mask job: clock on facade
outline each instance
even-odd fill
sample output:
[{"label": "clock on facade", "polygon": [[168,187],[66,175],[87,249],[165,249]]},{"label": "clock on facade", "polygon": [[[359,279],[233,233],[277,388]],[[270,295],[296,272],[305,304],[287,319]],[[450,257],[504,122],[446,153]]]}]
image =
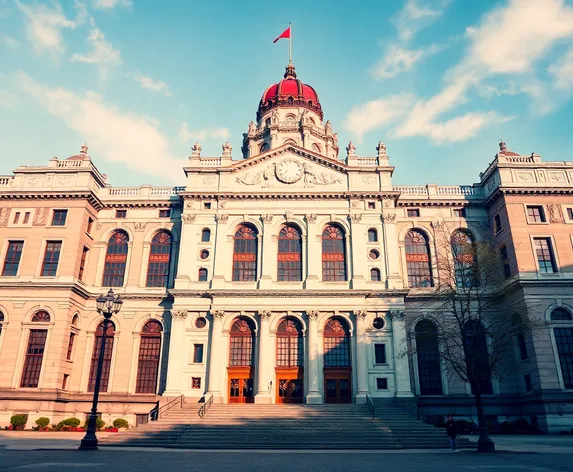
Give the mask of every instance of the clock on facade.
[{"label": "clock on facade", "polygon": [[301,164],[297,161],[293,159],[286,159],[276,165],[276,175],[277,179],[285,183],[293,183],[298,181],[302,177],[303,171]]}]

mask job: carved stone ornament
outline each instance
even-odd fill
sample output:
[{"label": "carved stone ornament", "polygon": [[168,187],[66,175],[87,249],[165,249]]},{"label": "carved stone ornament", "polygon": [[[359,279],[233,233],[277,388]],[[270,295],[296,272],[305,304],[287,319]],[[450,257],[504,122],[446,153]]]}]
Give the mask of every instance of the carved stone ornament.
[{"label": "carved stone ornament", "polygon": [[198,153],[196,154],[200,154],[202,150],[202,147],[199,142],[197,142],[193,145],[192,150],[192,151]]},{"label": "carved stone ornament", "polygon": [[184,320],[187,318],[188,314],[187,310],[172,310],[171,312],[173,319],[180,320]]},{"label": "carved stone ornament", "polygon": [[383,204],[384,208],[392,208],[393,206],[393,201],[390,199],[385,199]]},{"label": "carved stone ornament", "polygon": [[136,222],[135,221],[134,226],[135,231],[140,232],[144,231],[147,225],[147,222]]},{"label": "carved stone ornament", "polygon": [[374,176],[364,176],[363,178],[362,176],[362,181],[365,183],[370,185],[376,182],[376,177]]},{"label": "carved stone ornament", "polygon": [[310,321],[311,320],[317,320],[320,313],[318,310],[307,310],[306,313]]},{"label": "carved stone ornament", "polygon": [[222,149],[224,154],[230,154],[232,151],[232,145],[227,141],[222,145]]},{"label": "carved stone ornament", "polygon": [[549,180],[555,182],[564,182],[566,181],[565,174],[562,172],[548,172]]},{"label": "carved stone ornament", "polygon": [[195,221],[196,217],[196,215],[194,214],[183,214],[182,217],[183,221],[188,223],[192,223]]},{"label": "carved stone ornament", "polygon": [[518,181],[527,182],[532,182],[535,180],[534,177],[533,173],[529,172],[517,172],[516,174]]},{"label": "carved stone ornament", "polygon": [[356,146],[350,141],[346,148],[348,157],[349,156],[355,156]]},{"label": "carved stone ornament", "polygon": [[223,209],[226,208],[227,204],[227,200],[222,199],[220,200],[219,201],[219,208]]},{"label": "carved stone ornament", "polygon": [[405,311],[400,310],[396,310],[394,311],[389,311],[389,315],[392,320],[397,321],[403,321],[405,318]]},{"label": "carved stone ornament", "polygon": [[329,185],[335,183],[342,183],[342,178],[335,174],[328,174],[324,172],[318,173],[312,170],[311,166],[307,163],[302,163],[302,167],[304,176],[304,186],[308,188],[308,187],[312,187],[315,185]]},{"label": "carved stone ornament", "polygon": [[214,319],[222,320],[225,315],[225,311],[221,310],[212,310],[211,313]]},{"label": "carved stone ornament", "polygon": [[57,185],[62,186],[66,186],[73,182],[73,176],[67,175],[65,175],[63,176],[58,177],[56,181]]},{"label": "carved stone ornament", "polygon": [[303,168],[299,162],[293,159],[284,159],[275,166],[275,172],[277,180],[289,184],[295,183],[301,179],[303,174]]},{"label": "carved stone ornament", "polygon": [[354,310],[354,312],[353,312],[358,321],[363,321],[365,320],[367,315],[367,311],[365,310]]},{"label": "carved stone ornament", "polygon": [[293,218],[293,212],[291,211],[286,211],[285,214],[285,218],[286,222],[291,222]]},{"label": "carved stone ornament", "polygon": [[215,183],[216,179],[214,176],[210,175],[209,176],[205,176],[202,180],[203,184],[207,185],[211,185]]},{"label": "carved stone ornament", "polygon": [[0,227],[6,227],[7,225],[8,220],[9,216],[9,209],[7,208],[0,208]]},{"label": "carved stone ornament", "polygon": [[434,230],[439,231],[444,229],[446,225],[444,220],[440,219],[437,219],[432,221],[431,220],[430,224]]},{"label": "carved stone ornament", "polygon": [[271,316],[271,311],[265,310],[261,311],[258,312],[258,313],[262,320],[269,320]]},{"label": "carved stone ornament", "polygon": [[353,213],[349,215],[350,220],[354,223],[358,223],[360,222],[362,218],[362,214],[360,213]]},{"label": "carved stone ornament", "polygon": [[308,222],[311,223],[316,223],[317,219],[317,214],[307,214],[305,217]]},{"label": "carved stone ornament", "polygon": [[35,187],[39,185],[41,179],[39,177],[35,176],[31,176],[26,179],[26,185],[28,186]]},{"label": "carved stone ornament", "polygon": [[190,209],[194,206],[193,205],[192,201],[187,201],[185,205],[185,208]]},{"label": "carved stone ornament", "polygon": [[549,206],[548,204],[549,221],[552,223],[562,223],[563,221],[563,217],[561,209],[559,205],[554,204],[550,204]]},{"label": "carved stone ornament", "polygon": [[385,222],[391,222],[391,223],[395,222],[397,217],[396,213],[383,213],[381,216],[382,220]]},{"label": "carved stone ornament", "polygon": [[385,157],[387,154],[387,148],[385,144],[381,141],[380,140],[376,148],[376,149],[378,153],[378,157]]},{"label": "carved stone ornament", "polygon": [[228,214],[218,214],[220,215],[215,215],[215,218],[216,222],[227,223],[229,216]]},{"label": "carved stone ornament", "polygon": [[46,224],[47,215],[48,213],[48,209],[46,208],[37,208],[35,214],[33,224],[35,226],[42,226]]},{"label": "carved stone ornament", "polygon": [[261,217],[264,223],[272,223],[273,217],[273,215],[271,214],[265,214],[261,216]]}]

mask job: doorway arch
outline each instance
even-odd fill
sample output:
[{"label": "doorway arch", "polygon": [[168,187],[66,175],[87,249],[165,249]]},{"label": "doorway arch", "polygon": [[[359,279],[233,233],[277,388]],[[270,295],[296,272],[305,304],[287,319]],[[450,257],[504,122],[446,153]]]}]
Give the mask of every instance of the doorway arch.
[{"label": "doorway arch", "polygon": [[285,317],[279,322],[276,333],[276,365],[275,369],[276,377],[276,403],[302,403],[304,390],[303,386],[304,360],[304,345],[303,328],[301,323],[296,317]]},{"label": "doorway arch", "polygon": [[229,403],[254,403],[254,373],[255,351],[255,327],[253,322],[250,318],[244,317],[237,317],[232,324],[230,331],[230,342],[228,372],[228,381]]}]

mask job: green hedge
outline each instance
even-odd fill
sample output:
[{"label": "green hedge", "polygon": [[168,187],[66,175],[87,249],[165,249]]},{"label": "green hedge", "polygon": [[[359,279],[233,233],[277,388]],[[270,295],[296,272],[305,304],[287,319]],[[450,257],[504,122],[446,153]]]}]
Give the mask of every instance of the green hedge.
[{"label": "green hedge", "polygon": [[26,414],[22,414],[18,415],[13,415],[10,420],[11,425],[15,428],[23,428],[26,424],[28,419],[28,415]]},{"label": "green hedge", "polygon": [[36,425],[40,428],[44,428],[48,426],[50,423],[50,419],[46,417],[40,417],[35,421]]},{"label": "green hedge", "polygon": [[59,423],[56,427],[57,430],[65,429],[76,428],[80,425],[81,421],[78,418],[72,417],[64,420]]},{"label": "green hedge", "polygon": [[118,428],[128,428],[129,426],[128,422],[124,419],[120,418],[113,420],[113,427]]}]

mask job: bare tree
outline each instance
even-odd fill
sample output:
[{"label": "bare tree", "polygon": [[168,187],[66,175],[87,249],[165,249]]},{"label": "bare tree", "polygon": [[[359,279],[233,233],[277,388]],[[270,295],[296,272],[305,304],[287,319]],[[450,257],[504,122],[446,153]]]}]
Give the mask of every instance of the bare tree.
[{"label": "bare tree", "polygon": [[[415,338],[436,343],[445,368],[450,376],[456,376],[470,385],[475,401],[479,426],[478,450],[484,452],[495,452],[495,446],[489,435],[482,399],[483,394],[492,393],[492,378],[499,378],[516,367],[515,344],[517,336],[531,336],[544,327],[545,322],[533,320],[529,315],[530,308],[521,297],[519,302],[511,304],[504,294],[504,263],[489,241],[476,241],[471,233],[461,229],[452,232],[443,223],[436,234],[436,275],[433,288],[424,290],[420,307],[435,325],[423,324],[428,328],[416,329]],[[410,338],[407,346],[411,353],[419,348]]]}]

